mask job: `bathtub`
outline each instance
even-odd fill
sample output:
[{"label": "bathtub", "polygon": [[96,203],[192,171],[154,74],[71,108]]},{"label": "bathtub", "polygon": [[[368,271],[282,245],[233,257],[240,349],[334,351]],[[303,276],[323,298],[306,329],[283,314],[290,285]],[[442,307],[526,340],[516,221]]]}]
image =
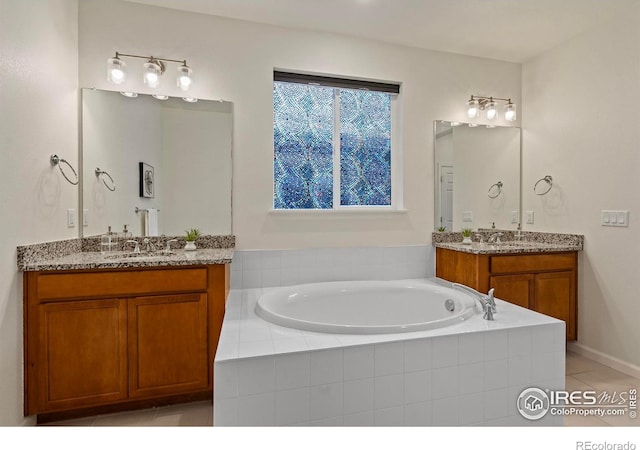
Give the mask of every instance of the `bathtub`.
[{"label": "bathtub", "polygon": [[[548,415],[535,423],[521,416],[516,407],[520,392],[532,386],[552,390],[564,388],[565,330],[563,322],[497,299],[497,310],[494,321],[483,320],[479,303],[468,293],[444,287],[449,284],[436,278],[356,282],[328,282],[293,286],[233,289],[229,293],[222,330],[214,361],[214,426],[481,426],[503,426],[562,425],[562,418]],[[453,300],[453,312],[449,312],[443,303]]]},{"label": "bathtub", "polygon": [[268,322],[285,327],[321,333],[362,334],[394,333],[420,331],[443,327],[463,321],[477,313],[474,299],[467,294],[456,291],[449,287],[399,280],[392,281],[358,281],[317,283],[286,287],[266,293],[259,298],[255,308],[256,314]]}]

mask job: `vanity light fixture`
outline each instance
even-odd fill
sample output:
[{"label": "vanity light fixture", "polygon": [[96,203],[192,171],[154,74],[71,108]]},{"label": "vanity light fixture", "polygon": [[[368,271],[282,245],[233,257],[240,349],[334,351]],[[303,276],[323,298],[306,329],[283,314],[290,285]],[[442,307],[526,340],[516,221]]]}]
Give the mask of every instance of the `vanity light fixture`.
[{"label": "vanity light fixture", "polygon": [[185,102],[194,103],[198,101],[198,99],[193,97],[183,97],[183,99]]},{"label": "vanity light fixture", "polygon": [[157,94],[152,94],[152,97],[159,100],[167,100],[169,97],[170,96]]},{"label": "vanity light fixture", "polygon": [[159,58],[152,56],[147,56],[128,54],[116,52],[114,58],[108,58],[107,65],[108,72],[107,75],[108,81],[118,85],[124,83],[127,77],[125,62],[121,60],[121,57],[125,57],[145,59],[146,61],[143,65],[143,80],[145,84],[151,88],[157,88],[160,84],[161,76],[165,73],[166,67],[165,63],[172,62],[181,63],[177,70],[176,84],[184,91],[188,91],[192,83],[192,70],[187,64],[186,60],[179,60],[163,58]]},{"label": "vanity light fixture", "polygon": [[138,93],[134,92],[126,92],[122,91],[124,92],[120,92],[120,94],[126,97],[131,98],[136,98],[138,95]]},{"label": "vanity light fixture", "polygon": [[490,121],[495,120],[498,116],[497,101],[502,101],[506,102],[504,110],[504,119],[512,122],[516,120],[516,105],[512,102],[510,98],[486,97],[484,96],[471,95],[471,99],[467,101],[467,116],[471,119],[479,117],[480,111],[485,111],[486,119]]}]

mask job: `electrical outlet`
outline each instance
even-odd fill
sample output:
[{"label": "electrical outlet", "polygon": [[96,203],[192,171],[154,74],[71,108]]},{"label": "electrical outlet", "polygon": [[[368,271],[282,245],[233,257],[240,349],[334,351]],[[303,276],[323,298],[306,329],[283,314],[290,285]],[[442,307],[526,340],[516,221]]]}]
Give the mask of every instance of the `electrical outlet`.
[{"label": "electrical outlet", "polygon": [[75,209],[68,209],[67,212],[67,227],[70,228],[76,227],[75,226],[76,217],[75,219],[76,212]]},{"label": "electrical outlet", "polygon": [[89,225],[89,210],[87,209],[83,209],[83,226],[85,227]]},{"label": "electrical outlet", "polygon": [[534,211],[526,211],[526,223],[529,224],[533,224],[534,222]]},{"label": "electrical outlet", "polygon": [[519,222],[518,217],[518,211],[516,210],[511,212],[511,223],[515,223],[514,224]]}]

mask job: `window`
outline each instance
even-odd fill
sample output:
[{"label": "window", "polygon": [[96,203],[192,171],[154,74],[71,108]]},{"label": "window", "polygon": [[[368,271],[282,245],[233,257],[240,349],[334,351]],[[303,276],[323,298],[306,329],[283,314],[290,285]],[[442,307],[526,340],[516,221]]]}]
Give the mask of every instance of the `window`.
[{"label": "window", "polygon": [[399,85],[367,82],[280,72],[274,72],[273,100],[274,104],[274,209],[335,209],[351,207],[395,207],[397,202],[393,174],[396,149],[393,144],[395,103],[399,89]]}]

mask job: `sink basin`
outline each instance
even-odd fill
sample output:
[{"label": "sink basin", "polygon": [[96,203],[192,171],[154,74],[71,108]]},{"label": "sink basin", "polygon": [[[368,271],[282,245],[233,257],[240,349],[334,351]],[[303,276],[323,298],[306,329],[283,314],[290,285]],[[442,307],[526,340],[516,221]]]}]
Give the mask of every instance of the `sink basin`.
[{"label": "sink basin", "polygon": [[156,258],[168,256],[175,255],[175,252],[162,250],[163,251],[145,252],[138,253],[130,252],[120,252],[104,255],[104,258],[109,259],[137,259]]}]

